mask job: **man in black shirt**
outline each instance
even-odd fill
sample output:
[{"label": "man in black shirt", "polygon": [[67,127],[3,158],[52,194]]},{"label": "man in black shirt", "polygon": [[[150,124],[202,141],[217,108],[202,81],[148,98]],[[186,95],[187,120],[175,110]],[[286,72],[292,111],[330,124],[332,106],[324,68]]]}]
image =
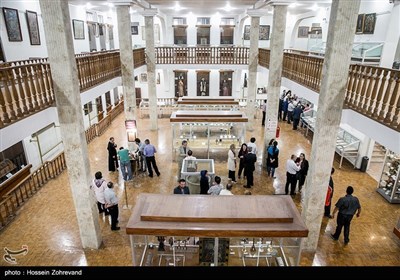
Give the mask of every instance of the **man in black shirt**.
[{"label": "man in black shirt", "polygon": [[348,186],[346,192],[346,196],[340,198],[336,204],[335,203],[335,208],[332,215],[334,218],[335,213],[339,211],[337,219],[337,225],[335,233],[331,234],[331,238],[337,241],[341,233],[343,226],[344,228],[344,242],[345,244],[349,243],[349,239],[350,223],[355,213],[357,212],[356,216],[359,217],[361,212],[361,207],[359,201],[357,197],[351,196],[354,190],[352,186]]},{"label": "man in black shirt", "polygon": [[186,186],[186,182],[185,179],[180,179],[179,182],[179,186],[175,187],[173,193],[176,194],[190,194],[189,188]]}]

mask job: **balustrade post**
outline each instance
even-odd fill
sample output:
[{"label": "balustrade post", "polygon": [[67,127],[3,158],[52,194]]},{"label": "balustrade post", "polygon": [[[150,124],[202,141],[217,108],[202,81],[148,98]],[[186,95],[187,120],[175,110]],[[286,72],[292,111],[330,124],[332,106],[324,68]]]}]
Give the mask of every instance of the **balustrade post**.
[{"label": "balustrade post", "polygon": [[0,126],[4,126],[3,125],[5,122],[6,124],[11,122],[6,106],[8,102],[6,104],[6,88],[8,88],[5,72],[4,70],[0,70],[0,82],[1,80],[0,89],[0,110],[2,118],[0,118]]},{"label": "balustrade post", "polygon": [[16,69],[19,69],[16,67],[9,69],[8,73],[9,75],[9,80],[11,88],[11,94],[13,106],[16,110],[16,115],[18,118],[22,117],[22,111],[20,105],[20,98],[18,94],[17,87],[16,88],[17,78],[15,72]]},{"label": "balustrade post", "polygon": [[400,129],[400,86],[399,88],[400,80],[400,74],[398,71],[396,77],[396,82],[393,93],[396,93],[397,97],[397,101],[394,112],[394,116],[391,123],[390,122],[390,126],[398,130]]},{"label": "balustrade post", "polygon": [[380,110],[382,110],[383,104],[382,105],[383,94],[386,82],[385,82],[388,71],[387,69],[383,69],[383,74],[380,78],[380,84],[378,93],[376,99],[376,101],[372,118],[376,119],[380,118],[379,117]]},{"label": "balustrade post", "polygon": [[380,78],[383,71],[383,69],[378,67],[376,73],[373,78],[374,80],[374,87],[372,91],[372,93],[370,105],[368,111],[368,116],[371,117],[373,116],[375,109],[375,108],[377,105],[377,99],[379,83]]},{"label": "balustrade post", "polygon": [[11,77],[9,73],[12,70],[5,70],[5,75],[6,81],[4,84],[4,96],[5,100],[6,110],[7,111],[9,112],[10,120],[15,120],[17,119],[16,114],[13,107],[13,99],[9,88],[12,84],[14,82],[10,79]]},{"label": "balustrade post", "polygon": [[384,120],[385,123],[391,123],[393,116],[393,110],[394,112],[396,98],[400,100],[399,83],[399,75],[400,71],[398,71],[392,70],[390,74],[390,83],[388,84],[392,85],[393,81],[395,84],[393,90],[388,86],[387,91],[386,89],[386,94],[390,96],[390,100],[386,107],[387,108],[386,112],[386,116]]},{"label": "balustrade post", "polygon": [[379,121],[383,121],[386,123],[390,123],[391,110],[390,109],[390,103],[388,102],[390,97],[393,99],[393,104],[395,99],[392,98],[396,95],[396,92],[392,92],[392,85],[394,81],[395,76],[395,72],[394,71],[390,71],[390,73],[387,79],[387,85],[386,90],[382,104],[382,106],[380,114],[378,119]]},{"label": "balustrade post", "polygon": [[44,104],[43,103],[44,101],[42,97],[42,91],[40,87],[40,83],[39,80],[41,79],[39,70],[37,64],[33,65],[32,66],[32,67],[34,71],[34,77],[32,77],[34,91],[35,93],[34,95],[36,100],[37,108],[35,109],[39,110],[44,108]]},{"label": "balustrade post", "polygon": [[372,91],[375,80],[376,72],[376,68],[374,67],[367,67],[369,68],[368,77],[368,85],[367,92],[365,98],[365,99],[363,102],[362,108],[362,112],[363,114],[367,114],[369,106],[371,106],[372,105],[371,96]]},{"label": "balustrade post", "polygon": [[[18,83],[19,92],[21,97],[22,110],[22,114],[24,115],[28,115],[29,113],[29,111],[27,107],[27,102],[24,87],[22,71],[22,67],[18,68],[16,68],[16,75]],[[19,105],[18,103],[17,105]]]}]

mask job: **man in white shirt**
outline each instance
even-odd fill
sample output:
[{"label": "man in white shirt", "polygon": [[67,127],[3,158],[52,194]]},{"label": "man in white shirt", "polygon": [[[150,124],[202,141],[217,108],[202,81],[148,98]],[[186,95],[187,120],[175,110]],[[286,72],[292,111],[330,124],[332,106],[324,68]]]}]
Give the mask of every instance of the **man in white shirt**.
[{"label": "man in white shirt", "polygon": [[251,149],[253,154],[257,155],[257,147],[255,143],[256,142],[256,138],[255,137],[251,137],[249,144],[248,142],[247,145],[248,149],[249,147],[253,148]]},{"label": "man in white shirt", "polygon": [[188,150],[187,155],[184,160],[185,162],[186,160],[186,167],[187,167],[186,171],[189,172],[195,172],[197,170],[197,166],[196,157],[193,156],[193,154],[192,150]]},{"label": "man in white shirt", "polygon": [[291,159],[287,160],[286,167],[287,174],[286,172],[287,179],[285,187],[285,194],[287,195],[289,192],[289,183],[291,187],[290,191],[290,195],[295,195],[295,190],[297,181],[296,177],[296,173],[300,170],[300,159],[298,159],[295,155],[291,155]]},{"label": "man in white shirt", "polygon": [[233,193],[231,191],[233,185],[230,183],[229,182],[226,186],[226,189],[222,189],[219,194],[220,195],[233,195]]},{"label": "man in white shirt", "polygon": [[111,217],[111,230],[115,231],[120,229],[121,228],[117,226],[118,222],[119,211],[118,206],[118,199],[113,189],[114,184],[110,181],[107,185],[108,188],[104,191],[105,201],[106,203],[106,207],[110,213]]}]

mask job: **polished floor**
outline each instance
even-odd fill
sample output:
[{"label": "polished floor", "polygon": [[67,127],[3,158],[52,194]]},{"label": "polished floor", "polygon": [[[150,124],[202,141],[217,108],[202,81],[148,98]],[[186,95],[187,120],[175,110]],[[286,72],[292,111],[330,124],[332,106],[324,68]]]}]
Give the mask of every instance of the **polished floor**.
[{"label": "polished floor", "polygon": [[[111,231],[109,218],[99,215],[103,244],[99,250],[82,249],[76,215],[66,172],[48,183],[22,207],[14,221],[0,232],[0,248],[6,247],[11,250],[19,250],[25,244],[29,249],[28,254],[16,256],[18,265],[27,266],[130,266],[132,263],[130,251],[129,239],[125,232],[125,226],[132,211],[123,207],[134,205],[137,195],[142,192],[170,194],[176,185],[177,163],[171,163],[172,156],[171,151],[171,125],[168,119],[160,119],[158,132],[150,132],[148,119],[138,121],[140,139],[149,138],[158,150],[156,158],[161,173],[160,177],[151,178],[143,174],[136,177],[127,187],[127,197],[125,197],[120,173],[114,172],[109,174],[107,166],[107,152],[106,148],[109,137],[114,136],[118,145],[127,146],[123,115],[122,113],[104,134],[89,144],[90,165],[93,174],[99,170],[103,172],[105,178],[119,183],[116,188],[120,201],[120,231]],[[340,170],[336,159],[334,165],[337,171],[334,175],[335,189],[333,201],[344,195],[346,186],[351,185],[356,189],[354,195],[359,198],[362,206],[362,216],[354,219],[351,224],[350,243],[344,246],[342,235],[340,240],[335,242],[329,236],[336,226],[335,220],[323,219],[318,248],[315,254],[303,253],[300,264],[304,266],[400,266],[400,240],[392,233],[393,228],[400,216],[400,205],[390,204],[376,192],[377,182],[367,174],[354,169],[346,163]],[[293,131],[290,125],[281,122],[281,136],[278,140],[280,151],[280,166],[277,170],[275,181],[267,177],[265,170],[261,168],[259,159],[255,173],[255,185],[252,190],[253,195],[281,193],[285,183],[285,162],[292,153],[298,154],[303,151],[307,157],[310,153],[311,145],[310,139],[305,137],[301,131]],[[260,150],[263,137],[263,130],[260,123],[252,133],[247,132],[247,139],[254,135],[257,139],[256,143]],[[216,173],[222,176],[223,182],[227,181],[226,161],[216,163]],[[239,180],[232,190],[235,195],[244,194],[243,182]],[[294,199],[301,212],[299,193]],[[0,266],[10,266],[2,257]]]}]

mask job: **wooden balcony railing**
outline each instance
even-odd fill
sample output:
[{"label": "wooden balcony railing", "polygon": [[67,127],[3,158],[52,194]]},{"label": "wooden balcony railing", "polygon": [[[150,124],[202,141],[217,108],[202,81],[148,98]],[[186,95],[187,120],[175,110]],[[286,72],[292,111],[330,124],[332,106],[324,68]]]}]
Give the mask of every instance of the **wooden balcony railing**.
[{"label": "wooden balcony railing", "polygon": [[65,157],[63,152],[51,161],[47,161],[40,167],[17,185],[0,198],[0,229],[1,229],[13,220],[17,214],[20,207],[48,181],[56,177],[63,172],[66,167]]},{"label": "wooden balcony railing", "polygon": [[248,64],[249,54],[249,48],[245,47],[155,47],[156,59],[156,64],[223,64],[246,65]]},{"label": "wooden balcony railing", "polygon": [[[54,94],[49,65],[46,59],[34,59],[28,60],[4,63],[0,65],[0,128],[5,126],[45,108],[54,105]],[[399,131],[399,71],[370,66],[352,65],[349,70],[349,76],[344,105],[389,127]],[[156,63],[161,64],[231,64],[248,65],[249,49],[244,47],[156,47]],[[119,52],[111,51],[76,55],[80,87],[82,91],[121,75]],[[284,53],[283,66],[283,76],[309,88],[319,93],[321,80],[323,61],[323,57],[305,54],[301,54],[291,51]],[[134,49],[133,54],[136,68],[145,64],[145,54],[144,49]],[[269,50],[259,48],[259,65],[269,68]],[[89,133],[88,139],[92,138],[93,133]]]},{"label": "wooden balcony railing", "polygon": [[[358,112],[376,121],[397,131],[400,131],[400,91],[399,87],[400,77],[400,70],[383,68],[372,66],[354,64],[350,66],[345,98],[344,103],[345,108],[348,108]],[[318,93],[319,92],[322,78],[323,57],[310,56],[291,52],[285,52],[283,62],[283,76],[296,82]],[[269,68],[269,50],[263,49],[259,49],[259,65]]]},{"label": "wooden balcony railing", "polygon": [[[46,58],[9,62],[0,64],[0,129],[19,120],[51,106],[55,106],[55,100],[50,66]],[[92,87],[103,83],[121,75],[120,55],[118,51],[101,52],[76,55],[76,59],[80,90],[82,92]],[[133,50],[134,63],[134,67],[139,67],[145,64],[145,53],[143,48]]]},{"label": "wooden balcony railing", "polygon": [[114,108],[112,108],[102,120],[92,125],[85,131],[86,141],[88,144],[98,136],[102,135],[106,129],[110,126],[112,122],[124,109],[124,101],[120,101]]}]

